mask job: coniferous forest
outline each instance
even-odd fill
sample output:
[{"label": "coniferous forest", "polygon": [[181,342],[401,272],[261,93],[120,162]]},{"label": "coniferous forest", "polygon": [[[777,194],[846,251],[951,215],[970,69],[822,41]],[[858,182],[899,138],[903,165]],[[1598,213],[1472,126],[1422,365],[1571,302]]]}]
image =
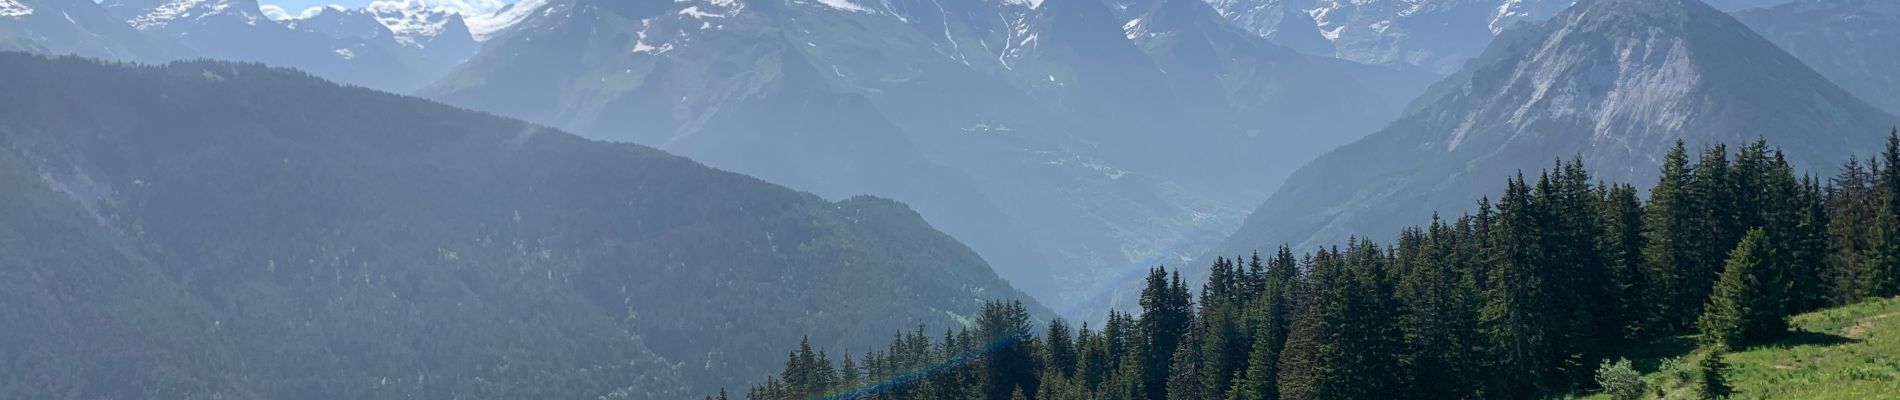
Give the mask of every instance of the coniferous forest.
[{"label": "coniferous forest", "polygon": [[749,399],[859,398],[864,399],[1168,399],[1172,400],[1528,398],[1598,390],[1619,378],[1611,371],[1630,367],[1610,363],[1632,346],[1674,336],[1692,337],[1701,350],[1701,396],[1726,397],[1723,353],[1786,337],[1792,315],[1900,292],[1900,139],[1892,135],[1873,159],[1851,159],[1828,177],[1800,173],[1764,140],[1739,147],[1711,146],[1694,153],[1679,141],[1665,157],[1660,176],[1645,201],[1634,185],[1598,182],[1580,161],[1559,162],[1538,175],[1509,178],[1500,198],[1480,200],[1475,212],[1403,230],[1389,245],[1361,239],[1301,254],[1291,249],[1215,261],[1198,293],[1176,271],[1155,267],[1147,276],[1139,314],[1114,313],[1100,326],[1035,321],[1021,303],[997,302],[987,305],[971,326],[935,334],[923,328],[897,334],[888,348],[863,354],[831,353],[804,345],[789,354],[782,373],[742,394]]}]

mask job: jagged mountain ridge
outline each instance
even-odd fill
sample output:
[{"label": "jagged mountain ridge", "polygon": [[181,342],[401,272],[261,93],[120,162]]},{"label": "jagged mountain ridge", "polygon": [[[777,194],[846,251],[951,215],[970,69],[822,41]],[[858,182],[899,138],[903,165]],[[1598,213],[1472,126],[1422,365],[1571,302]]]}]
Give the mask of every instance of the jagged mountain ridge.
[{"label": "jagged mountain ridge", "polygon": [[81,0],[0,0],[0,48],[9,48],[13,50],[68,54],[107,59],[139,61],[163,60],[180,56],[188,50],[162,39],[149,37],[127,25],[93,1]]},{"label": "jagged mountain ridge", "polygon": [[1806,0],[1773,7],[1743,10],[1736,13],[1737,18],[1851,92],[1891,113],[1900,114],[1900,77],[1896,77],[1893,71],[1900,71],[1900,28],[1900,3],[1862,0]]},{"label": "jagged mountain ridge", "polygon": [[1507,31],[1478,59],[1422,96],[1407,115],[1377,134],[1334,151],[1306,166],[1251,216],[1245,226],[1222,246],[1227,256],[1288,243],[1303,248],[1342,241],[1365,232],[1395,232],[1403,225],[1428,220],[1434,212],[1456,214],[1470,211],[1484,191],[1516,171],[1538,171],[1561,159],[1579,158],[1599,173],[1598,179],[1646,186],[1654,183],[1660,156],[1678,139],[1697,147],[1720,142],[1736,144],[1762,137],[1783,147],[1792,163],[1805,170],[1826,170],[1891,128],[1896,119],[1862,102],[1728,15],[1694,0],[1592,0],[1581,4],[1544,23]]},{"label": "jagged mountain ridge", "polygon": [[[1242,27],[1279,43],[1316,54],[1326,54],[1370,64],[1405,63],[1443,74],[1455,73],[1471,58],[1478,56],[1498,33],[1518,23],[1541,21],[1574,4],[1576,0],[1207,0]],[[1793,0],[1710,0],[1710,4],[1726,12],[1785,3]],[[1320,41],[1315,41],[1313,34],[1318,34]]]}]

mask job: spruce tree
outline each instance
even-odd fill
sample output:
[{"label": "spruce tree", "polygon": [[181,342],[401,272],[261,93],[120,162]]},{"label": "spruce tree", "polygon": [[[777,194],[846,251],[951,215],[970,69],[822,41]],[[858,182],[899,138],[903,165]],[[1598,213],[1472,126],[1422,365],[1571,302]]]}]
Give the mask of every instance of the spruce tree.
[{"label": "spruce tree", "polygon": [[1701,226],[1686,233],[1692,245],[1696,247],[1694,265],[1683,287],[1691,308],[1684,316],[1690,318],[1700,315],[1723,267],[1723,256],[1733,249],[1745,233],[1739,213],[1734,174],[1729,161],[1726,144],[1717,144],[1706,149],[1698,159],[1690,191]]},{"label": "spruce tree", "polygon": [[1855,303],[1880,294],[1883,283],[1894,279],[1882,262],[1880,244],[1885,241],[1876,222],[1882,221],[1880,206],[1872,173],[1857,159],[1851,159],[1843,166],[1841,174],[1833,180],[1833,188],[1829,195],[1829,225],[1828,232],[1830,248],[1827,264],[1827,282],[1832,304],[1839,305]]},{"label": "spruce tree", "polygon": [[1380,247],[1369,241],[1363,241],[1349,247],[1345,263],[1347,269],[1342,318],[1344,323],[1339,328],[1341,358],[1335,361],[1340,366],[1344,392],[1349,399],[1385,399],[1405,393],[1409,382],[1398,357],[1407,352],[1402,334],[1398,329],[1397,318],[1400,307],[1393,296],[1391,268],[1386,255]]},{"label": "spruce tree", "polygon": [[1548,259],[1540,242],[1542,226],[1549,220],[1545,210],[1532,200],[1531,189],[1520,176],[1509,183],[1505,194],[1498,203],[1497,220],[1491,230],[1488,281],[1492,285],[1483,293],[1484,303],[1481,313],[1482,326],[1489,340],[1492,380],[1487,387],[1497,396],[1517,398],[1529,396],[1538,390],[1562,382],[1561,367],[1567,354],[1562,354],[1560,344],[1553,342],[1559,335],[1551,331],[1561,326],[1555,319],[1566,318],[1554,304],[1546,273],[1541,268]]},{"label": "spruce tree", "polygon": [[1284,337],[1278,330],[1270,328],[1273,324],[1284,324],[1284,316],[1276,320],[1273,315],[1277,312],[1284,315],[1284,310],[1274,310],[1275,306],[1270,299],[1272,295],[1270,291],[1247,310],[1252,315],[1248,320],[1253,321],[1255,334],[1250,347],[1247,367],[1234,381],[1228,395],[1229,400],[1262,400],[1279,398],[1277,376],[1280,349],[1284,342]]},{"label": "spruce tree", "polygon": [[1193,304],[1190,293],[1178,272],[1172,275],[1164,268],[1157,267],[1151,271],[1141,296],[1142,316],[1137,321],[1140,331],[1142,343],[1139,361],[1142,383],[1149,398],[1163,398],[1167,389],[1167,382],[1175,350],[1179,348],[1181,338],[1191,327],[1194,321]]},{"label": "spruce tree", "polygon": [[1268,264],[1264,272],[1261,295],[1247,307],[1247,319],[1252,338],[1248,352],[1248,364],[1230,389],[1229,398],[1236,400],[1279,399],[1279,372],[1280,355],[1286,343],[1294,308],[1294,301],[1300,292],[1301,283],[1296,259],[1289,247],[1282,246]]},{"label": "spruce tree", "polygon": [[1725,378],[1730,366],[1726,363],[1727,349],[1721,346],[1715,346],[1710,348],[1698,364],[1697,393],[1701,399],[1710,400],[1729,398],[1734,391]]},{"label": "spruce tree", "polygon": [[1882,206],[1876,216],[1874,229],[1876,234],[1874,242],[1878,251],[1873,257],[1882,267],[1886,281],[1881,282],[1879,295],[1892,296],[1900,293],[1900,130],[1891,131],[1881,158],[1884,162],[1876,170],[1877,200]]},{"label": "spruce tree", "polygon": [[1694,277],[1700,276],[1697,249],[1690,237],[1703,234],[1690,186],[1693,181],[1693,172],[1684,143],[1678,140],[1665,157],[1661,170],[1661,177],[1651,190],[1649,204],[1645,209],[1643,227],[1645,279],[1649,284],[1643,302],[1649,305],[1645,331],[1659,333],[1672,331],[1683,326],[1688,314],[1704,299],[1686,289]]},{"label": "spruce tree", "polygon": [[[1440,221],[1435,220],[1421,241],[1415,244],[1402,244],[1398,254],[1419,253],[1411,258],[1417,265],[1399,269],[1407,272],[1398,282],[1397,296],[1401,299],[1405,312],[1398,319],[1400,330],[1409,346],[1404,360],[1418,396],[1422,398],[1465,398],[1474,396],[1478,388],[1478,359],[1470,355],[1477,346],[1478,293],[1460,264],[1466,262],[1460,252],[1460,233]],[[1403,246],[1418,246],[1417,250],[1406,250]]]},{"label": "spruce tree", "polygon": [[1777,281],[1773,273],[1776,259],[1765,230],[1757,229],[1749,232],[1739,246],[1731,252],[1725,269],[1702,316],[1698,321],[1702,342],[1706,345],[1736,348],[1784,336],[1788,329],[1787,315],[1781,299],[1776,296],[1785,292],[1786,282]]},{"label": "spruce tree", "polygon": [[1056,318],[1049,323],[1049,328],[1044,336],[1046,357],[1043,364],[1052,372],[1064,378],[1074,377],[1077,367],[1078,356],[1074,340],[1070,335],[1068,325],[1060,318]]},{"label": "spruce tree", "polygon": [[1172,360],[1166,387],[1166,400],[1212,400],[1205,388],[1203,372],[1204,362],[1198,343],[1202,338],[1198,330],[1189,330],[1181,340]]},{"label": "spruce tree", "polygon": [[984,395],[991,399],[1006,398],[1016,391],[1034,393],[1037,389],[1037,372],[1040,367],[1034,354],[1031,330],[1031,320],[1027,310],[1020,301],[986,303],[977,317],[977,340],[988,345],[989,350],[983,358]]},{"label": "spruce tree", "polygon": [[1343,318],[1343,273],[1334,255],[1327,250],[1320,250],[1307,259],[1308,271],[1302,297],[1297,300],[1284,350],[1279,359],[1277,380],[1281,398],[1292,399],[1338,399],[1347,398],[1342,385],[1340,362],[1342,355],[1337,344],[1340,336],[1339,331]]},{"label": "spruce tree", "polygon": [[1642,254],[1645,244],[1643,232],[1644,211],[1637,189],[1627,184],[1605,186],[1600,189],[1602,196],[1599,220],[1603,233],[1597,247],[1607,260],[1610,300],[1595,303],[1610,322],[1621,330],[1618,338],[1626,342],[1646,337],[1651,332],[1643,332],[1644,311],[1650,304],[1642,300],[1649,291],[1649,276],[1644,269]]}]

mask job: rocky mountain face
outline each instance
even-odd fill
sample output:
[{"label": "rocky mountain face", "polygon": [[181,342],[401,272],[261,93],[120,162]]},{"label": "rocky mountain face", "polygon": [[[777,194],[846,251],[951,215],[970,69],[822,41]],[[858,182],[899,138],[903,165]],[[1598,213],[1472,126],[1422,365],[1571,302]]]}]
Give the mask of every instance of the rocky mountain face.
[{"label": "rocky mountain face", "polygon": [[177,42],[191,51],[192,57],[253,62],[300,69],[331,80],[396,92],[409,92],[427,80],[419,71],[404,61],[403,55],[377,42],[391,40],[387,34],[374,38],[338,38],[319,32],[292,28],[269,19],[261,10],[256,0],[108,0],[100,4],[132,27],[149,35]]},{"label": "rocky mountain face", "polygon": [[[423,94],[450,103],[548,123],[598,138],[648,144],[717,166],[835,198],[868,192],[909,202],[933,223],[985,254],[1004,276],[1057,305],[1090,302],[1122,272],[1197,255],[1287,171],[1330,144],[1346,143],[1396,115],[1400,104],[1422,88],[1427,75],[1415,71],[1370,67],[1305,55],[1248,35],[1196,0],[1119,5],[1095,0],[877,1],[631,1],[550,0],[505,34],[491,38],[479,55]],[[1337,121],[1372,121],[1358,125],[1328,126]]]},{"label": "rocky mountain face", "polygon": [[427,7],[422,3],[375,2],[365,8],[355,9],[328,7],[320,9],[312,15],[283,19],[279,21],[292,29],[317,33],[341,41],[359,41],[375,46],[400,59],[406,69],[413,72],[413,81],[400,88],[404,92],[411,91],[443,75],[472,56],[480,47],[461,14],[453,10]]},{"label": "rocky mountain face", "polygon": [[1896,119],[1862,101],[1725,13],[1695,0],[1589,0],[1547,21],[1505,31],[1479,58],[1423,95],[1404,117],[1378,133],[1334,151],[1305,166],[1251,216],[1242,229],[1222,246],[1225,255],[1288,244],[1306,247],[1338,242],[1364,232],[1396,232],[1401,227],[1427,222],[1433,213],[1466,213],[1499,182],[1518,171],[1534,172],[1562,159],[1580,158],[1606,181],[1653,185],[1661,155],[1679,139],[1695,148],[1720,142],[1734,144],[1761,138],[1782,146],[1792,163],[1805,170],[1827,170],[1892,128]]},{"label": "rocky mountain face", "polygon": [[[1443,74],[1453,73],[1463,68],[1466,61],[1479,55],[1497,34],[1518,23],[1542,21],[1577,2],[1573,0],[1207,0],[1243,28],[1281,44],[1315,54],[1325,54],[1369,64],[1404,63]],[[1709,0],[1709,4],[1728,11],[1785,3],[1791,0]]]},{"label": "rocky mountain face", "polygon": [[781,351],[805,338],[825,349],[864,349],[885,344],[896,329],[959,327],[988,300],[1021,299],[1041,318],[1049,312],[999,278],[975,252],[933,228],[902,203],[867,197],[830,201],[636,145],[594,142],[542,127],[391,94],[335,85],[295,71],[244,64],[197,62],[141,67],[0,53],[0,137],[0,273],[22,278],[0,282],[0,352],[0,393],[14,398],[596,398],[679,399],[745,385],[778,369]]},{"label": "rocky mountain face", "polygon": [[1900,77],[1893,71],[1900,71],[1900,3],[1875,0],[1807,0],[1773,7],[1744,10],[1736,13],[1737,18],[1852,93],[1891,113],[1900,114]]},{"label": "rocky mountain face", "polygon": [[96,2],[85,0],[0,0],[0,49],[43,52],[57,54],[70,54],[97,58],[138,61],[153,61],[170,59],[184,54],[187,50],[165,40],[149,37],[131,27],[108,12]]}]

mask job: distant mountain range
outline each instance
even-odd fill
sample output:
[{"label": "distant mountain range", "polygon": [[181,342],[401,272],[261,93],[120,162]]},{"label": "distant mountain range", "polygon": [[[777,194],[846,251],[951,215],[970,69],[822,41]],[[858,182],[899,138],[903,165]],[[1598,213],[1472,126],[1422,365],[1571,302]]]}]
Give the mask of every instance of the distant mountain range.
[{"label": "distant mountain range", "polygon": [[780,350],[809,337],[813,344],[840,351],[883,345],[899,329],[961,327],[986,300],[1021,299],[1043,318],[1050,313],[994,274],[980,257],[900,203],[865,196],[833,202],[636,145],[595,142],[527,123],[323,81],[299,72],[247,64],[195,62],[139,67],[6,53],[0,55],[0,150],[0,272],[12,277],[0,287],[0,395],[9,398],[607,398],[676,399],[743,385],[776,370]]},{"label": "distant mountain range", "polygon": [[[1399,63],[1413,65],[1443,74],[1451,74],[1463,68],[1467,60],[1478,56],[1496,35],[1518,23],[1541,21],[1574,4],[1577,0],[1209,0],[1226,16],[1245,29],[1284,45],[1314,54],[1332,55],[1344,59],[1373,64]],[[1709,0],[1710,5],[1729,11],[1786,3],[1792,0]]]},{"label": "distant mountain range", "polygon": [[1859,97],[1891,113],[1900,114],[1900,73],[1900,36],[1900,2],[1873,0],[1806,0],[1774,7],[1746,10],[1737,13],[1737,17],[1749,26]]},{"label": "distant mountain range", "polygon": [[1236,254],[1288,244],[1306,248],[1372,232],[1396,232],[1400,227],[1428,220],[1434,212],[1454,215],[1470,211],[1485,191],[1514,173],[1551,167],[1558,159],[1580,158],[1606,181],[1653,185],[1659,170],[1659,156],[1678,139],[1697,147],[1723,142],[1737,144],[1762,137],[1783,147],[1791,163],[1804,170],[1827,171],[1895,126],[1897,119],[1859,99],[1727,14],[1694,0],[1590,0],[1547,21],[1505,31],[1483,55],[1415,101],[1405,117],[1372,136],[1324,155],[1291,177],[1216,254]]},{"label": "distant mountain range", "polygon": [[[324,7],[292,12],[245,0],[0,0],[0,48],[146,62],[208,57],[294,67],[334,81],[407,94],[550,125],[596,139],[639,143],[836,200],[867,193],[901,200],[990,260],[1005,278],[1057,305],[1095,311],[1133,299],[1121,280],[1150,265],[1186,262],[1210,250],[1303,164],[1418,111],[1471,106],[1440,104],[1445,92],[1412,101],[1445,74],[1454,82],[1496,60],[1485,49],[1516,25],[1542,25],[1574,0],[752,0],[528,0],[515,3],[384,0],[356,9]],[[1736,11],[1746,23],[1852,94],[1890,112],[1900,108],[1884,27],[1893,14],[1882,1],[1784,0],[1712,0],[1717,10]]]},{"label": "distant mountain range", "polygon": [[1012,281],[1056,304],[1099,302],[1098,291],[1118,286],[1118,275],[1163,261],[1190,258],[1237,223],[1242,210],[1305,159],[1378,128],[1433,77],[1417,69],[1374,67],[1298,53],[1236,29],[1200,0],[1168,0],[1118,6],[1095,0],[869,1],[637,1],[553,0],[506,34],[493,37],[475,58],[421,94],[441,101],[563,127],[591,137],[648,144],[724,168],[836,198],[862,193],[883,194],[914,205],[934,224],[970,243]]}]

